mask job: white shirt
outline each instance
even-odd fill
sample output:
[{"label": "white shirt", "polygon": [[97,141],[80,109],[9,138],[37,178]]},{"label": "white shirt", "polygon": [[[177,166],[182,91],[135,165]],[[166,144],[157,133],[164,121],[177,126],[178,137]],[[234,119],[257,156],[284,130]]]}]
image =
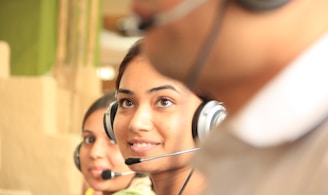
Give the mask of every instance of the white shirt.
[{"label": "white shirt", "polygon": [[304,52],[304,54],[294,61],[266,86],[235,116],[228,121],[226,125],[230,128],[237,137],[252,145],[260,147],[276,145],[285,142],[293,141],[311,130],[313,126],[319,123],[328,113],[328,34],[326,34]]}]

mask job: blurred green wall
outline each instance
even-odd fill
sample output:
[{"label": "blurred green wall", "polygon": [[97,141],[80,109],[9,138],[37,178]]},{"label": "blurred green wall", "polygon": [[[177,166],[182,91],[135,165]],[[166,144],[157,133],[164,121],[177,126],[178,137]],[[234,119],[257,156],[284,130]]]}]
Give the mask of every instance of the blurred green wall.
[{"label": "blurred green wall", "polygon": [[11,63],[11,75],[41,75],[50,71],[51,67],[55,64],[56,56],[57,30],[58,6],[59,1],[55,0],[0,0],[0,40],[4,40],[8,42],[10,46],[11,52],[10,65]]}]

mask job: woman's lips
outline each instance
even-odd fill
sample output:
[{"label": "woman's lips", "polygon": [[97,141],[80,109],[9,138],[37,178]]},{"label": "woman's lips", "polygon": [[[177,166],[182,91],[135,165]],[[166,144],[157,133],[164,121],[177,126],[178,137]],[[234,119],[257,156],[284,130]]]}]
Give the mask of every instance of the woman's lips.
[{"label": "woman's lips", "polygon": [[94,177],[98,177],[101,176],[102,172],[107,169],[103,167],[91,167],[90,166],[89,171]]},{"label": "woman's lips", "polygon": [[146,141],[139,140],[135,140],[133,141],[129,141],[128,143],[132,152],[138,155],[142,155],[159,145],[161,143],[150,141],[144,140]]}]

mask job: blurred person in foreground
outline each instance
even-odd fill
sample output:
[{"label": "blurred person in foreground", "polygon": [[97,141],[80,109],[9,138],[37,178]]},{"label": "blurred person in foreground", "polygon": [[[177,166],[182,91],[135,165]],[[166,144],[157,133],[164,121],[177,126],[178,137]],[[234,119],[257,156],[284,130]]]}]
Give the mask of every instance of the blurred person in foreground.
[{"label": "blurred person in foreground", "polygon": [[226,121],[218,128],[211,133],[201,146],[201,151],[194,156],[194,164],[208,177],[209,185],[203,194],[249,194],[253,195],[288,194],[298,195],[328,194],[328,89],[326,85],[328,81],[328,0],[322,0],[154,0],[132,0],[131,10],[140,18],[139,27],[145,31],[143,50],[150,59],[152,65],[165,75],[180,80],[196,92],[205,94],[209,97],[219,99],[225,103],[229,114]]}]

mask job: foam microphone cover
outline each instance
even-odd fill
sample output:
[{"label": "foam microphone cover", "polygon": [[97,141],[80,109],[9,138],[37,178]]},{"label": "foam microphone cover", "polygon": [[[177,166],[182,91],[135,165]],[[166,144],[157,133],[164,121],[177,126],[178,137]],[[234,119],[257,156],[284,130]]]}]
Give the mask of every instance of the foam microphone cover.
[{"label": "foam microphone cover", "polygon": [[105,170],[104,172],[103,170],[101,177],[102,175],[102,178],[106,180],[107,179],[111,179],[115,177],[116,176],[112,174],[114,173],[110,170]]},{"label": "foam microphone cover", "polygon": [[139,158],[129,158],[125,160],[125,164],[128,165],[137,164],[135,163],[140,163],[141,161],[141,159]]}]

